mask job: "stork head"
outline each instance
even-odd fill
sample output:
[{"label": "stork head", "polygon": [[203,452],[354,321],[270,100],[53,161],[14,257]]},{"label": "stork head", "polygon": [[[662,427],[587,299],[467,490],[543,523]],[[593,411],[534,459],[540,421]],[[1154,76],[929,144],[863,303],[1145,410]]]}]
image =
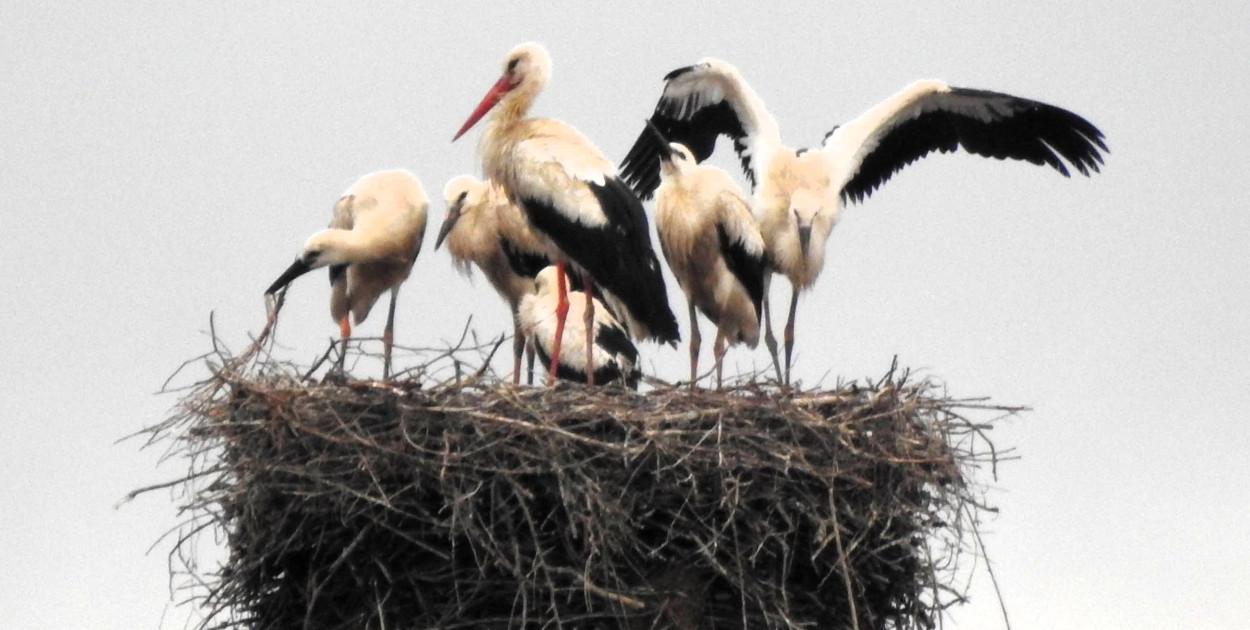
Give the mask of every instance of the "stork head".
[{"label": "stork head", "polygon": [[438,249],[464,213],[473,211],[475,207],[476,192],[484,183],[468,175],[461,175],[449,181],[445,187],[443,193],[447,208],[445,217],[436,240],[435,249]]},{"label": "stork head", "polygon": [[306,242],[303,250],[293,263],[266,289],[266,294],[272,294],[291,283],[295,279],[315,269],[329,265],[346,264],[353,262],[345,236],[350,230],[334,229],[326,229],[313,234]]},{"label": "stork head", "polygon": [[557,268],[553,264],[542,269],[535,277],[535,293],[541,295],[549,293],[557,290]]},{"label": "stork head", "polygon": [[678,173],[684,173],[698,164],[691,151],[683,144],[674,142],[667,145],[668,151],[661,154],[661,170],[664,175],[669,176]]},{"label": "stork head", "polygon": [[508,53],[503,62],[501,75],[453,138],[453,142],[475,125],[481,118],[510,93],[517,92],[526,95],[525,106],[539,92],[544,88],[551,74],[551,59],[545,48],[536,42],[527,42],[517,46]]},{"label": "stork head", "polygon": [[813,223],[816,222],[822,208],[822,198],[811,191],[804,189],[798,189],[790,196],[790,212],[794,218],[800,250],[803,256],[807,256],[810,246]]},{"label": "stork head", "polygon": [[647,118],[646,123],[647,129],[656,140],[659,148],[659,157],[661,161],[661,171],[663,175],[670,176],[681,172],[697,163],[692,153],[685,145],[678,143],[670,143],[661,131],[651,120]]}]

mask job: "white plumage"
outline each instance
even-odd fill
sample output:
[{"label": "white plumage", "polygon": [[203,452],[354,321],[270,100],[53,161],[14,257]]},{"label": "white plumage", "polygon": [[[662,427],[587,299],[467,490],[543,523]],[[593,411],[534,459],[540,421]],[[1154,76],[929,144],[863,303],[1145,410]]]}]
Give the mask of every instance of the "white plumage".
[{"label": "white plumage", "polygon": [[[669,308],[661,269],[652,249],[645,211],[635,194],[618,177],[614,165],[578,131],[557,119],[526,117],[531,105],[551,77],[551,58],[541,44],[527,43],[515,47],[504,59],[502,74],[454,137],[458,138],[491,110],[495,111],[480,142],[484,174],[501,185],[509,199],[521,207],[535,231],[546,238],[557,253],[557,275],[564,275],[564,263],[571,263],[586,278],[586,298],[589,302],[592,281],[598,284],[637,338],[675,343],[679,337],[675,318]],[[562,327],[568,312],[565,283],[559,281],[558,320]],[[588,329],[593,311],[593,301],[585,322]],[[558,343],[554,351],[558,359],[561,350]]]},{"label": "white plumage", "polygon": [[[640,377],[637,349],[630,340],[627,332],[604,305],[595,299],[593,335],[587,335],[584,326],[585,301],[576,299],[570,301],[567,323],[562,332],[565,352],[560,355],[557,365],[551,362],[557,334],[556,308],[558,291],[556,267],[552,266],[541,271],[535,279],[536,292],[522,297],[518,311],[518,317],[522,330],[532,338],[542,363],[560,378],[577,381],[587,381],[588,372],[594,374],[593,382],[604,384],[619,380],[631,389],[636,388]],[[589,353],[585,345],[587,339],[592,339]],[[586,357],[590,357],[591,369],[587,369]]]},{"label": "white plumage", "polygon": [[[1000,159],[1009,158],[1052,167],[1067,177],[1069,164],[1085,176],[1099,169],[1106,146],[1101,132],[1085,119],[1069,111],[1048,104],[996,92],[952,87],[938,80],[917,81],[846,124],[831,131],[817,150],[793,150],[783,145],[777,123],[759,97],[731,64],[710,58],[667,74],[664,91],[650,120],[669,140],[685,144],[700,162],[712,153],[718,135],[730,137],[752,187],[761,230],[771,267],[790,281],[793,291],[785,334],[785,380],[788,384],[795,310],[800,291],[812,286],[823,267],[825,242],[845,201],[861,201],[898,170],[933,151],[950,152],[962,147],[970,153]],[[659,186],[659,155],[664,145],[644,129],[622,164],[622,175],[644,199]],[[764,310],[767,341],[775,359],[777,346],[772,338],[766,299]]]},{"label": "white plumage", "polygon": [[657,229],[665,259],[687,297],[690,323],[691,388],[697,380],[700,337],[696,310],[703,313],[718,328],[713,348],[718,388],[722,385],[723,356],[726,344],[744,343],[750,347],[757,346],[765,277],[764,243],[748,202],[730,176],[719,168],[697,164],[689,150],[679,143],[671,143],[668,153],[661,153],[661,183],[655,192]]},{"label": "white plumage", "polygon": [[339,358],[341,369],[351,329],[350,314],[357,325],[363,322],[382,293],[389,290],[391,295],[384,335],[384,378],[389,378],[395,306],[399,287],[408,277],[419,253],[426,226],[428,199],[417,177],[403,170],[388,170],[365,175],[352,185],[336,203],[329,227],[312,235],[295,261],[265,292],[271,294],[286,286],[296,278],[316,268],[328,266],[332,285],[330,310],[332,318],[339,323],[344,346]]},{"label": "white plumage", "polygon": [[[480,269],[497,292],[507,302],[514,321],[514,360],[513,383],[519,383],[521,357],[526,346],[516,313],[522,297],[535,291],[534,275],[552,263],[547,246],[543,240],[531,230],[521,210],[508,201],[503,191],[491,181],[480,181],[466,174],[450,180],[443,191],[447,211],[435,244],[436,249],[446,241],[449,252],[461,271],[469,274],[473,265]],[[532,382],[532,352],[531,348],[527,381]]]}]

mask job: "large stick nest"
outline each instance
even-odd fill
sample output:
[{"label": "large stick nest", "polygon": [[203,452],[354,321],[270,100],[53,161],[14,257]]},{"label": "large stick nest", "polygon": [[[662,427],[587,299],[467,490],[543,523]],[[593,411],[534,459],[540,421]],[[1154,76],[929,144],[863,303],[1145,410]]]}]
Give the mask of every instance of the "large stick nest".
[{"label": "large stick nest", "polygon": [[938,387],[893,368],[879,381],[804,393],[749,383],[719,392],[658,387],[646,394],[568,385],[552,388],[516,388],[479,379],[423,386],[418,376],[399,380],[309,383],[288,366],[252,357],[215,362],[211,376],[187,392],[172,418],[149,432],[192,463],[184,484],[188,521],[171,557],[186,556],[195,532],[216,530],[227,545],[229,558],[215,571],[194,570],[195,597],[206,611],[202,627],[296,628],[931,628],[963,594],[957,565],[982,508],[975,472],[998,459],[979,424],[967,419],[968,410],[1015,411],[947,397]]}]

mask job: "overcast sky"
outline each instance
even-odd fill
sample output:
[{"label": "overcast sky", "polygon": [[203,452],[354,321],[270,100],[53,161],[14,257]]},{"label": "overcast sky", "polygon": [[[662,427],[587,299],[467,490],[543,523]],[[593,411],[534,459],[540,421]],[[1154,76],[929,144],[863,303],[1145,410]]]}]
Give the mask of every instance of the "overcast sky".
[{"label": "overcast sky", "polygon": [[[497,77],[502,54],[523,40],[543,41],[555,60],[552,81],[535,110],[573,123],[615,161],[623,157],[660,93],[664,73],[710,55],[735,63],[769,106],[790,146],[813,146],[827,130],[920,77],[1016,94],[1073,109],[1103,129],[1112,151],[1101,175],[1068,179],[1038,167],[959,155],[932,156],[898,174],[865,203],[849,207],[832,235],[824,275],[800,303],[795,376],[806,384],[882,375],[892,358],[946,384],[950,393],[1035,408],[995,429],[996,443],[1023,458],[1002,466],[988,498],[1002,513],[985,524],[985,538],[1015,630],[1241,627],[1250,616],[1250,437],[1245,416],[1250,404],[1250,196],[1249,4],[1224,2],[887,2],[872,0],[763,11],[767,3],[721,4],[717,14],[676,2],[570,3],[544,10],[461,2],[293,2],[182,7],[156,2],[0,3],[0,197],[5,205],[0,262],[3,369],[0,390],[0,628],[180,628],[189,612],[170,606],[164,544],[147,548],[177,521],[173,499],[157,492],[114,510],[126,491],[178,475],[185,464],[156,465],[161,453],[118,438],[161,420],[177,398],[153,394],[180,362],[208,350],[208,316],[236,348],[263,323],[262,290],[289,264],[308,234],[326,225],[333,201],[361,174],[398,166],[415,172],[433,197],[425,248],[400,298],[395,334],[400,345],[427,345],[457,336],[469,312],[483,336],[510,329],[508,312],[481,277],[470,285],[432,245],[447,179],[478,170],[474,131],[455,145],[448,140]],[[278,339],[280,357],[309,363],[337,330],[328,317],[328,285],[318,273],[292,286]],[[983,578],[947,628],[1000,628],[998,605]],[[647,369],[672,380],[684,375],[686,351],[643,345]],[[765,364],[765,351],[733,348],[727,370]],[[360,332],[379,335],[385,311],[377,311]],[[773,298],[783,312],[789,289],[779,280]]]}]

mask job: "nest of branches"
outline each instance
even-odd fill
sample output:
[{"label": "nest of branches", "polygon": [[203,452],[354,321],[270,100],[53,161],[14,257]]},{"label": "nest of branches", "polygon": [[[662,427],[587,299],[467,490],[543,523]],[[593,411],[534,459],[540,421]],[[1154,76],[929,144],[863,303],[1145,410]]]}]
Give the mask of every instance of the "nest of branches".
[{"label": "nest of branches", "polygon": [[309,381],[291,366],[251,356],[213,361],[211,377],[189,389],[171,418],[148,432],[192,462],[183,484],[187,522],[176,547],[190,546],[193,532],[215,531],[229,551],[223,566],[192,576],[206,627],[287,628],[932,628],[944,609],[962,598],[960,558],[976,544],[970,536],[983,507],[976,472],[999,459],[974,416],[1016,410],[946,397],[939,387],[894,368],[880,380],[805,393],[747,381],[720,392],[657,387],[645,394],[567,384],[552,388],[517,388],[477,375],[434,384],[425,369],[393,381]]}]

